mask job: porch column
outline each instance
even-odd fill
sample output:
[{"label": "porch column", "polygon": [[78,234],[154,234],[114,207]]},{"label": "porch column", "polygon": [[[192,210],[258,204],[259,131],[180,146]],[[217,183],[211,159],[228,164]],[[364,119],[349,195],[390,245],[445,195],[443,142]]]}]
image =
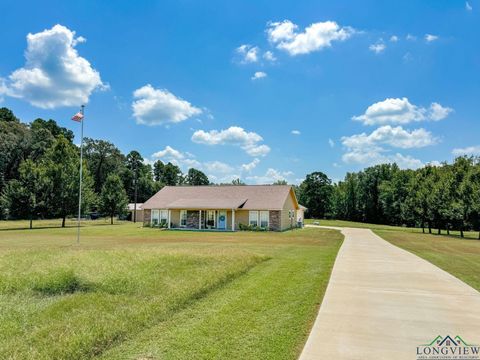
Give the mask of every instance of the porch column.
[{"label": "porch column", "polygon": [[171,227],[171,210],[168,210],[168,229],[172,228]]},{"label": "porch column", "polygon": [[202,217],[202,212],[203,211],[199,210],[199,229],[201,229]]},{"label": "porch column", "polygon": [[232,209],[232,227],[231,225],[232,231],[235,231],[235,209]]}]

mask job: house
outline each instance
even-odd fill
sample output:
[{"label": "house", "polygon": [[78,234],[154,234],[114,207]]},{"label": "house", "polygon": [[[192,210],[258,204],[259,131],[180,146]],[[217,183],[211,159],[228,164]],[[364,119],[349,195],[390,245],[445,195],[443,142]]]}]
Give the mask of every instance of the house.
[{"label": "house", "polygon": [[144,216],[144,212],[142,208],[143,204],[144,203],[136,203],[136,218],[134,215],[135,208],[135,204],[133,203],[129,203],[128,206],[128,211],[129,215],[128,216],[128,220],[133,221],[139,221],[137,222],[143,221]]},{"label": "house", "polygon": [[143,204],[144,218],[144,225],[184,229],[209,229],[233,231],[240,229],[241,224],[276,231],[285,230],[297,226],[297,212],[300,208],[292,187],[287,185],[232,185],[230,186],[166,186]]}]

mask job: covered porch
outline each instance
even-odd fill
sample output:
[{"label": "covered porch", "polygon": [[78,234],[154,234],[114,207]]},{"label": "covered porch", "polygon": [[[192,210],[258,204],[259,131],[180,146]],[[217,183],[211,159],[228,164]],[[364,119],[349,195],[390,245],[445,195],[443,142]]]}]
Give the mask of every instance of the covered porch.
[{"label": "covered porch", "polygon": [[236,224],[236,209],[160,209],[158,210],[152,210],[152,226],[157,226],[170,229],[193,230],[226,231],[235,231],[238,227]]}]

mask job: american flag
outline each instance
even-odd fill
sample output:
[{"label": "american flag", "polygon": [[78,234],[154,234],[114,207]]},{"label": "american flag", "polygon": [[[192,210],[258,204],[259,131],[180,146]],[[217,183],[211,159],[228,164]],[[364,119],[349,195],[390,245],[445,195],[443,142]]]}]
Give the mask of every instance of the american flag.
[{"label": "american flag", "polygon": [[81,122],[84,116],[81,112],[79,112],[75,114],[71,119],[78,122]]}]

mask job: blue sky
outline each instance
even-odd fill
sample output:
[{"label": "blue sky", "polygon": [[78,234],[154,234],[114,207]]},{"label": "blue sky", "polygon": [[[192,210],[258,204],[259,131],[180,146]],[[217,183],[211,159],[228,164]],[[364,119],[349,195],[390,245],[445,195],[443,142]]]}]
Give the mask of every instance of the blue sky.
[{"label": "blue sky", "polygon": [[237,176],[250,183],[264,183],[284,178],[297,183],[310,171],[323,171],[336,181],[348,172],[381,162],[397,161],[401,167],[417,168],[429,162],[450,161],[458,154],[480,154],[480,70],[480,1],[284,1],[147,1],[83,2],[51,1],[34,2],[5,0],[0,3],[0,12],[9,15],[2,18],[0,70],[0,106],[10,107],[25,122],[37,117],[52,118],[78,133],[78,124],[69,120],[82,102],[86,102],[85,136],[109,140],[125,152],[136,149],[148,160],[176,161],[185,171],[190,165],[202,169],[214,181],[228,181]]}]

